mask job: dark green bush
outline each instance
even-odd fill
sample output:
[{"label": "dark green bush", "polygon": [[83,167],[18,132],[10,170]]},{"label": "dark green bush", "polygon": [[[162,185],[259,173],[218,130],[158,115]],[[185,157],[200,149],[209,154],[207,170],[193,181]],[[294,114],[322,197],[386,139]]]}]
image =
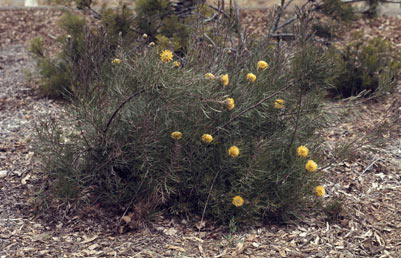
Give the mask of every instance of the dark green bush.
[{"label": "dark green bush", "polygon": [[[86,19],[74,13],[66,12],[60,20],[60,25],[67,33],[58,39],[61,50],[60,54],[56,57],[45,55],[39,39],[33,40],[31,48],[32,52],[36,58],[38,65],[37,67],[42,79],[40,85],[41,92],[48,96],[57,98],[71,96],[71,91],[84,87],[93,80],[98,79],[104,59],[113,56],[119,44],[135,47],[137,41],[157,42],[160,48],[169,48],[181,53],[185,53],[189,41],[192,36],[189,29],[190,24],[198,23],[194,17],[180,18],[172,14],[169,1],[165,0],[152,1],[148,0],[136,1],[136,17],[131,10],[125,4],[116,9],[104,8],[96,15],[100,17],[100,24],[90,27],[86,26]],[[91,9],[91,1],[66,1],[65,4],[74,4],[82,9]],[[207,14],[207,8],[203,8],[202,12]],[[107,42],[107,48],[102,50],[105,42]],[[143,38],[143,33],[148,36]],[[89,46],[95,44],[99,46]],[[77,69],[77,71],[70,70]]]},{"label": "dark green bush", "polygon": [[[113,45],[103,33],[83,37],[83,58],[87,63],[73,63],[72,78],[77,80],[81,88],[72,90],[74,94],[69,112],[69,125],[51,120],[43,123],[39,130],[38,150],[44,159],[50,182],[50,188],[60,197],[73,201],[85,201],[119,208],[144,203],[156,210],[162,210],[169,214],[203,216],[218,221],[228,222],[234,215],[238,221],[250,222],[292,218],[313,193],[313,189],[319,183],[319,172],[310,173],[305,170],[306,159],[297,156],[296,150],[299,145],[307,145],[310,150],[309,156],[318,161],[320,144],[313,132],[322,125],[319,108],[324,86],[329,83],[331,66],[323,51],[316,46],[298,44],[292,47],[284,47],[277,51],[272,41],[260,41],[248,46],[246,50],[229,54],[222,47],[211,48],[206,41],[192,41],[186,56],[178,58],[184,65],[178,66],[160,60],[160,50],[156,47],[149,47],[145,41],[139,41],[129,47],[119,46],[113,57],[102,51]],[[211,80],[203,77],[208,71],[218,76],[228,74],[229,80],[228,86],[224,87],[219,79]],[[83,68],[91,70],[97,75],[85,82],[79,74]],[[232,203],[234,196],[241,196],[245,201],[242,207],[237,207]],[[239,156],[234,158],[227,154],[231,146],[239,147]],[[256,68],[259,60],[267,60],[270,66],[264,70]],[[212,135],[213,141],[209,144],[202,142],[203,133]],[[183,132],[182,139],[174,140],[170,134],[175,131]],[[248,73],[254,73],[257,79],[252,84],[247,78]],[[233,98],[236,104],[232,110],[226,98]],[[92,41],[103,42],[101,49]],[[276,103],[278,99],[283,99],[285,103]],[[98,61],[89,62],[89,57]]]},{"label": "dark green bush", "polygon": [[400,66],[399,59],[399,51],[394,50],[390,42],[381,38],[376,38],[369,40],[364,40],[361,32],[354,34],[354,40],[342,50],[332,49],[331,54],[336,61],[336,65],[339,75],[334,82],[335,89],[330,90],[332,94],[344,97],[356,96],[362,92],[369,94],[387,91],[391,91],[395,84],[399,76],[399,70]]},{"label": "dark green bush", "polygon": [[326,15],[338,20],[348,22],[356,19],[352,6],[342,2],[341,0],[323,0],[321,6],[322,12]]},{"label": "dark green bush", "polygon": [[[138,214],[149,215],[153,210],[181,216],[208,218],[220,222],[237,221],[247,223],[261,221],[268,222],[293,218],[311,197],[320,180],[319,172],[308,172],[305,167],[309,159],[320,161],[321,144],[315,133],[322,126],[323,118],[320,108],[325,90],[335,77],[332,62],[323,49],[309,41],[308,28],[298,28],[297,43],[282,43],[270,38],[245,41],[235,51],[227,52],[227,46],[235,47],[229,39],[233,29],[216,23],[212,31],[202,25],[187,28],[188,38],[185,49],[177,54],[166,49],[175,50],[176,44],[164,44],[178,37],[173,30],[160,30],[166,35],[154,46],[150,45],[147,38],[140,37],[127,40],[125,33],[113,34],[115,27],[125,26],[125,22],[117,23],[112,17],[109,25],[93,31],[75,18],[66,16],[64,22],[70,36],[61,38],[62,52],[54,61],[65,65],[58,73],[65,72],[68,84],[64,89],[71,103],[68,107],[67,117],[61,121],[44,120],[38,128],[37,152],[41,155],[48,178],[49,190],[53,199],[79,203],[98,204],[103,207],[126,208]],[[310,150],[308,157],[297,156],[297,148],[305,144]],[[209,40],[197,40],[206,30]],[[258,67],[260,60],[267,61],[268,67]],[[33,52],[38,52],[38,42],[32,45]],[[206,73],[214,74],[214,79],[204,77]],[[180,21],[172,17],[169,22],[175,23]],[[208,143],[203,138],[210,139],[214,139]]]}]

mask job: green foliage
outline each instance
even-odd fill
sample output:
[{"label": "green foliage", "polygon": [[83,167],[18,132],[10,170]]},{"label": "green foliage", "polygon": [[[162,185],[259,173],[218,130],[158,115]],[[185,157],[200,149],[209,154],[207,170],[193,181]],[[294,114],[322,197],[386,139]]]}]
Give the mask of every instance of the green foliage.
[{"label": "green foliage", "polygon": [[[160,49],[168,48],[180,53],[185,53],[191,35],[188,24],[193,23],[195,18],[180,19],[170,13],[170,2],[166,0],[151,1],[147,0],[136,1],[136,17],[127,5],[121,5],[115,10],[108,8],[103,8],[98,16],[101,17],[101,24],[98,28],[86,26],[86,19],[74,13],[66,12],[60,20],[60,26],[67,33],[58,39],[62,51],[55,58],[44,54],[43,43],[40,39],[34,39],[31,44],[31,51],[36,58],[38,70],[42,78],[40,89],[46,96],[58,98],[71,97],[71,92],[79,89],[92,81],[102,68],[100,62],[109,56],[113,56],[119,44],[134,46],[136,41],[143,41],[142,34],[147,34],[146,42],[157,41]],[[86,9],[91,8],[91,1],[73,1],[79,7]],[[207,13],[207,8],[201,8],[202,13]],[[65,4],[72,4],[72,1],[66,1]],[[98,45],[96,48],[90,44]],[[102,49],[107,44],[107,49]],[[98,43],[95,39],[100,39]]]},{"label": "green foliage", "polygon": [[121,37],[126,38],[126,40],[130,40],[136,36],[136,33],[130,29],[132,25],[133,21],[133,14],[131,10],[124,5],[116,10],[108,9],[104,8],[101,13],[102,17],[102,23],[106,32],[108,35],[108,40],[116,44]]},{"label": "green foliage", "polygon": [[[307,159],[296,156],[296,147],[306,145],[310,150],[309,158],[319,162],[320,144],[314,133],[321,125],[322,119],[319,108],[325,86],[332,80],[331,63],[322,50],[315,46],[305,43],[276,49],[274,42],[267,39],[249,44],[245,50],[229,54],[222,48],[228,43],[223,41],[221,46],[214,48],[204,41],[188,41],[187,54],[173,57],[184,65],[177,67],[170,62],[160,62],[160,47],[152,47],[142,38],[129,45],[119,44],[116,48],[108,33],[83,28],[84,34],[74,34],[70,40],[65,39],[66,48],[61,55],[68,67],[71,97],[68,125],[52,120],[44,121],[38,129],[38,151],[44,159],[52,190],[62,199],[98,203],[106,207],[136,207],[139,211],[141,203],[147,203],[147,207],[182,216],[200,216],[222,222],[234,221],[242,223],[260,221],[268,222],[292,218],[313,194],[313,189],[319,182],[319,173],[304,170]],[[207,71],[217,76],[229,74],[229,84],[224,88],[219,79],[209,80],[203,76]],[[232,204],[233,197],[238,195],[246,201],[238,208]],[[239,147],[239,157],[232,157],[227,153],[231,146]],[[265,60],[270,64],[266,70],[257,69],[258,60]],[[175,141],[170,134],[175,131],[182,132],[183,138]],[[212,143],[202,142],[202,134],[213,135]],[[249,82],[246,77],[250,71],[258,77],[254,83]],[[230,111],[226,102],[227,98],[234,98],[235,107]],[[275,108],[275,99],[284,99],[283,107]],[[211,37],[218,37],[224,30],[220,29]],[[82,37],[81,43],[74,44],[77,37]]]},{"label": "green foliage", "polygon": [[337,198],[337,199],[332,200],[326,204],[326,205],[323,210],[326,214],[328,221],[332,223],[337,223],[343,219],[345,214],[344,206],[344,202],[341,198]]},{"label": "green foliage", "polygon": [[370,94],[375,93],[380,93],[392,90],[399,76],[399,71],[400,65],[399,61],[400,53],[392,48],[391,42],[381,38],[375,38],[367,41],[363,39],[362,32],[353,35],[355,39],[342,50],[332,49],[331,55],[336,61],[336,68],[340,74],[334,83],[335,87],[331,92],[342,97],[355,96],[363,92]]},{"label": "green foliage", "polygon": [[39,57],[43,57],[45,55],[44,51],[45,51],[44,47],[44,43],[41,37],[37,36],[38,37],[33,38],[30,43],[29,52],[30,52],[34,55]]},{"label": "green foliage", "polygon": [[[113,37],[101,28],[97,30],[90,30],[86,25],[85,19],[71,13],[65,13],[60,21],[60,26],[68,33],[58,38],[61,48],[61,52],[54,57],[49,56],[44,52],[41,40],[36,38],[32,40],[30,50],[36,59],[37,65],[37,69],[41,76],[40,89],[43,94],[50,97],[59,98],[69,98],[73,95],[75,91],[86,91],[88,84],[101,79],[103,72],[107,72],[104,68],[103,62],[108,59],[114,53],[116,46],[113,42]],[[89,91],[85,94],[91,94]]]},{"label": "green foliage", "polygon": [[[178,52],[185,52],[189,42],[191,34],[190,33],[190,25],[197,23],[197,17],[192,17],[180,18],[171,13],[170,1],[166,0],[138,0],[135,9],[137,15],[134,22],[134,26],[142,33],[147,34],[151,40],[156,40],[162,48],[171,48]],[[206,16],[211,14],[210,10],[205,6],[199,9],[201,15]]]},{"label": "green foliage", "polygon": [[321,3],[321,8],[324,14],[334,18],[335,19],[342,21],[349,22],[356,19],[352,6],[348,5],[340,0],[323,0],[322,5]]}]

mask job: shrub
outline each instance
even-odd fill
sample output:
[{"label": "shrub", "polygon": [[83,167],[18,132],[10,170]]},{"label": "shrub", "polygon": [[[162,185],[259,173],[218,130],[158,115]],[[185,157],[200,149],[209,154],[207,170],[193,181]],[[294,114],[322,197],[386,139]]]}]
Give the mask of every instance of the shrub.
[{"label": "shrub", "polygon": [[321,9],[324,14],[338,20],[342,21],[349,22],[356,19],[352,6],[348,5],[340,0],[324,0],[321,5]]},{"label": "shrub", "polygon": [[[163,48],[150,46],[141,38],[129,45],[120,44],[115,48],[106,33],[95,33],[85,28],[81,51],[71,64],[71,78],[78,87],[71,89],[71,103],[66,121],[45,120],[38,128],[38,140],[37,149],[44,161],[45,169],[49,177],[49,185],[58,198],[100,204],[104,207],[127,208],[149,215],[151,209],[182,216],[199,216],[227,223],[235,217],[236,221],[247,222],[280,220],[293,218],[314,193],[321,177],[314,162],[320,163],[320,142],[314,133],[321,125],[322,119],[319,108],[325,87],[332,79],[332,65],[322,49],[302,39],[294,44],[279,46],[269,38],[252,42],[242,49],[229,53],[225,49],[227,41],[217,41],[215,48],[207,42],[198,40],[190,41],[186,52],[179,56],[165,50],[160,58]],[[229,34],[224,28],[218,28],[210,38],[216,38]],[[306,145],[309,150],[296,151],[299,145]],[[253,73],[252,82],[246,76]],[[195,30],[190,33],[197,36],[199,31]],[[88,78],[80,74],[94,74]]]},{"label": "shrub", "polygon": [[[171,12],[172,8],[169,8],[170,2],[166,0],[142,0],[136,2],[136,16],[134,16],[132,10],[123,4],[115,10],[105,7],[101,10],[100,14],[96,13],[95,17],[100,18],[100,22],[92,22],[92,27],[87,26],[86,18],[67,11],[60,20],[60,25],[67,33],[59,38],[61,53],[55,58],[44,54],[43,46],[40,46],[40,40],[36,39],[31,42],[31,50],[37,62],[37,67],[42,79],[40,83],[40,89],[46,96],[58,98],[70,96],[72,90],[75,90],[90,82],[97,77],[99,71],[93,68],[99,68],[103,59],[113,55],[119,44],[129,47],[134,47],[137,40],[149,42],[156,41],[161,48],[169,48],[178,53],[185,53],[191,36],[189,24],[199,23],[195,17],[179,18]],[[70,1],[60,1],[71,6],[74,2],[79,9],[91,9],[91,1],[84,0]],[[92,51],[101,51],[103,56],[95,61]],[[204,6],[201,12],[207,15],[209,10]],[[101,49],[107,41],[107,49]],[[88,44],[97,44],[96,49]],[[147,35],[146,39],[142,38],[143,34]],[[77,68],[77,71],[70,71]],[[84,40],[84,38],[93,40]]]},{"label": "shrub", "polygon": [[376,93],[380,93],[392,90],[399,76],[400,63],[398,61],[400,56],[398,51],[394,50],[390,42],[381,38],[375,38],[367,41],[363,39],[361,32],[354,34],[355,40],[350,43],[342,50],[332,49],[331,54],[336,61],[336,65],[339,75],[334,82],[335,88],[331,90],[331,93],[343,97],[355,96],[361,93],[369,94]]}]

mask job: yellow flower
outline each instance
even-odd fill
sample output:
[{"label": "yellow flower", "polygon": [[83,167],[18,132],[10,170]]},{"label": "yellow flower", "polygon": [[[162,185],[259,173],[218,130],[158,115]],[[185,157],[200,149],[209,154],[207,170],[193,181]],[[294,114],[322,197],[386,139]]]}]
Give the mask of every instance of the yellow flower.
[{"label": "yellow flower", "polygon": [[324,187],[319,185],[320,186],[317,186],[314,190],[315,194],[317,195],[315,196],[321,197],[325,195],[325,191]]},{"label": "yellow flower", "polygon": [[237,157],[238,157],[239,153],[239,148],[236,146],[231,146],[228,151],[228,155],[229,155],[234,158]]},{"label": "yellow flower", "polygon": [[151,47],[155,45],[155,43],[154,42],[150,42],[148,46]]},{"label": "yellow flower", "polygon": [[251,83],[255,82],[256,78],[256,75],[252,73],[248,73],[247,76],[247,80],[251,82]]},{"label": "yellow flower", "polygon": [[176,68],[179,68],[181,65],[182,64],[178,61],[174,61],[173,64]]},{"label": "yellow flower", "polygon": [[318,166],[313,160],[308,160],[308,161],[305,166],[306,170],[309,172],[315,172],[317,170]]},{"label": "yellow flower", "polygon": [[284,107],[285,101],[282,99],[276,99],[276,101],[274,103],[274,108],[279,109],[285,108]]},{"label": "yellow flower", "polygon": [[214,140],[213,139],[212,135],[208,134],[203,134],[202,137],[202,142],[206,143],[210,143]]},{"label": "yellow flower", "polygon": [[178,131],[173,132],[171,134],[171,138],[173,138],[175,140],[180,140],[182,137],[182,133]]},{"label": "yellow flower", "polygon": [[148,38],[148,35],[146,33],[141,36],[145,39]]},{"label": "yellow flower", "polygon": [[206,79],[209,79],[214,80],[215,78],[215,76],[211,73],[206,73],[205,76]]},{"label": "yellow flower", "polygon": [[233,98],[228,98],[225,100],[225,104],[228,110],[231,110],[235,107],[234,100]]},{"label": "yellow flower", "polygon": [[173,53],[169,50],[165,50],[160,54],[161,60],[163,63],[167,63],[171,61],[172,61],[173,57]]},{"label": "yellow flower", "polygon": [[112,60],[112,63],[115,64],[120,64],[121,62],[121,60],[117,58],[116,58]]},{"label": "yellow flower", "polygon": [[307,147],[303,146],[299,146],[297,149],[297,154],[298,156],[303,158],[307,157],[309,151]]},{"label": "yellow flower", "polygon": [[268,68],[268,63],[264,61],[258,61],[257,65],[258,69],[264,70]]},{"label": "yellow flower", "polygon": [[236,205],[234,206],[239,207],[243,205],[244,203],[244,199],[240,196],[235,196],[232,201],[233,205]]},{"label": "yellow flower", "polygon": [[220,78],[220,80],[223,85],[223,86],[227,86],[229,82],[229,78],[228,74],[224,74],[226,75],[221,75]]}]

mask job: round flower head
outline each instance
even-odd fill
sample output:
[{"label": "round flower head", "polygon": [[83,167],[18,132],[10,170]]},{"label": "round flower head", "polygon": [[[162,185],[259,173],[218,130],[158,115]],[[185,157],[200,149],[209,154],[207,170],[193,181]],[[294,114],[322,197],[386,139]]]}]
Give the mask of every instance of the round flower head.
[{"label": "round flower head", "polygon": [[276,99],[276,101],[274,103],[274,108],[279,109],[285,108],[284,107],[285,101],[282,99]]},{"label": "round flower head", "polygon": [[148,35],[146,33],[141,36],[145,39],[148,38]]},{"label": "round flower head", "polygon": [[173,64],[176,68],[179,68],[181,65],[182,64],[178,61],[174,61]]},{"label": "round flower head", "polygon": [[237,157],[238,157],[239,153],[239,148],[236,146],[231,146],[228,151],[228,155],[229,155],[234,158]]},{"label": "round flower head", "polygon": [[256,78],[256,75],[252,73],[248,73],[247,76],[247,80],[252,83],[255,82]]},{"label": "round flower head", "polygon": [[303,158],[307,157],[309,151],[307,147],[303,146],[299,146],[297,149],[297,154],[298,156]]},{"label": "round flower head", "polygon": [[314,191],[316,195],[316,196],[321,197],[325,195],[325,190],[323,186],[317,186],[314,190]]},{"label": "round flower head", "polygon": [[165,50],[160,54],[161,60],[163,63],[167,63],[171,61],[172,61],[173,57],[173,53],[169,50]]},{"label": "round flower head", "polygon": [[121,60],[117,58],[116,58],[112,60],[112,63],[115,64],[120,64],[121,62]]},{"label": "round flower head", "polygon": [[202,142],[206,143],[210,143],[214,140],[213,139],[212,135],[208,134],[203,134],[202,137]]},{"label": "round flower head", "polygon": [[233,98],[228,98],[225,100],[225,104],[228,110],[231,110],[235,107],[234,100]]},{"label": "round flower head", "polygon": [[178,131],[173,132],[171,134],[171,138],[173,138],[175,140],[180,140],[182,137],[182,133]]},{"label": "round flower head", "polygon": [[257,65],[258,69],[264,70],[268,68],[268,66],[267,62],[263,61],[258,61]]},{"label": "round flower head", "polygon": [[243,205],[244,203],[244,199],[240,196],[235,196],[232,201],[233,205],[236,205],[234,206],[239,207]]},{"label": "round flower head", "polygon": [[206,79],[209,79],[214,80],[215,78],[215,76],[211,73],[206,73],[205,76]]},{"label": "round flower head", "polygon": [[309,172],[315,172],[317,170],[318,166],[313,160],[308,160],[305,166],[306,170]]},{"label": "round flower head", "polygon": [[228,74],[224,74],[226,75],[221,75],[220,78],[220,80],[223,85],[223,86],[227,86],[229,83],[229,78]]}]

